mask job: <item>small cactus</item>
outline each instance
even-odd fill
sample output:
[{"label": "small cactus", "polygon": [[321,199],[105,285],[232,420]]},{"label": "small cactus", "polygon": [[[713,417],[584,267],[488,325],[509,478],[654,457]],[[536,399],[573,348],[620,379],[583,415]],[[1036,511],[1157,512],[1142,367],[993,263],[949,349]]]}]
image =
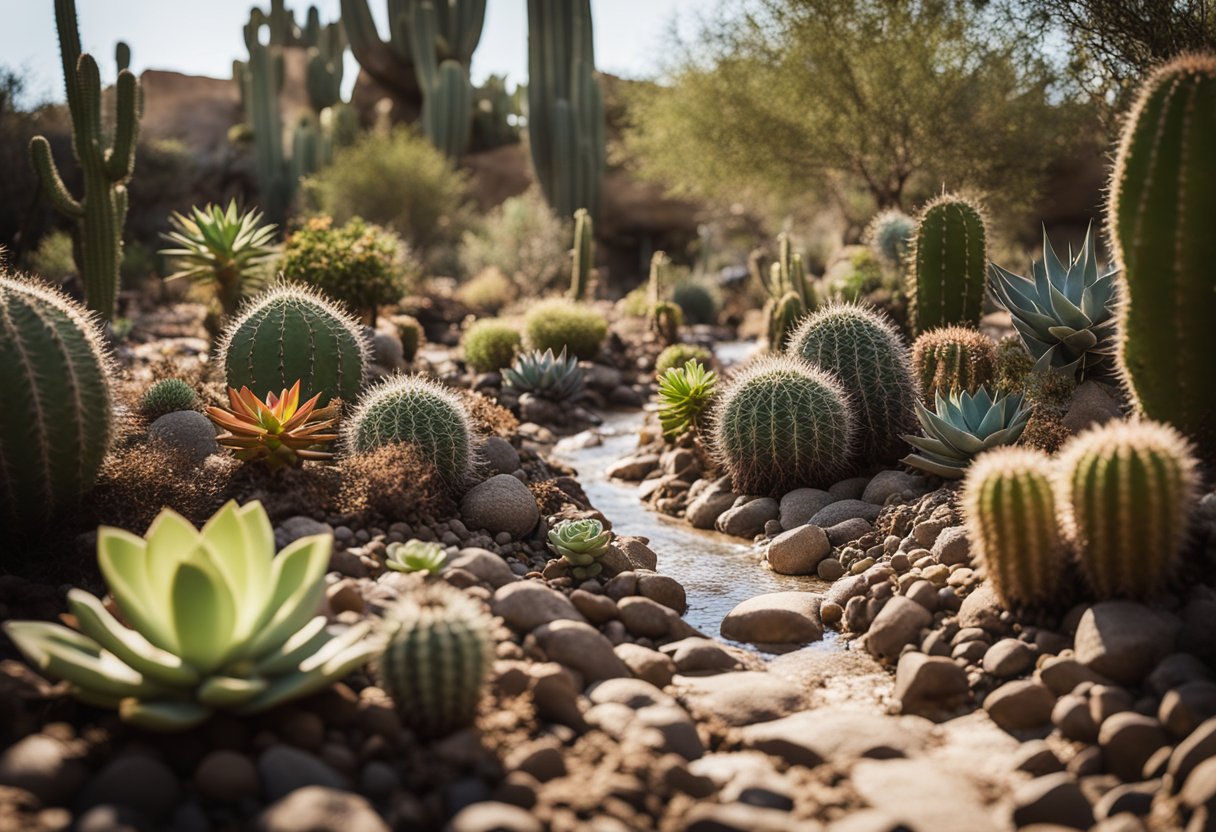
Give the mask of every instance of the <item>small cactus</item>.
[{"label": "small cactus", "polygon": [[155,383],[148,388],[140,399],[139,408],[141,414],[149,421],[153,421],[163,415],[173,412],[198,409],[199,401],[196,391],[183,380],[175,378],[165,378]]},{"label": "small cactus", "polygon": [[594,240],[593,221],[589,212],[583,207],[574,212],[574,246],[572,250],[572,263],[570,299],[577,302],[585,301],[589,288],[594,265]]},{"label": "small cactus", "polygon": [[713,364],[713,357],[709,350],[703,347],[685,343],[678,343],[667,347],[660,353],[655,362],[655,371],[656,377],[662,377],[668,369],[683,367],[690,360],[694,360],[708,367]]},{"label": "small cactus", "polygon": [[1064,576],[1064,547],[1057,520],[1050,469],[1051,459],[1044,452],[1018,447],[1004,447],[982,454],[968,471],[962,491],[962,503],[969,537],[979,565],[985,569],[989,583],[1004,606],[1047,603],[1057,600]]},{"label": "small cactus", "polygon": [[403,359],[408,365],[413,362],[420,348],[425,341],[425,334],[422,326],[415,317],[407,315],[400,315],[393,318],[397,333],[403,349]]},{"label": "small cactus", "polygon": [[464,333],[461,340],[466,364],[474,371],[480,373],[496,372],[511,365],[520,349],[523,338],[516,326],[504,320],[491,318],[484,318],[474,322]]},{"label": "small cactus", "polygon": [[1063,448],[1058,459],[1057,499],[1066,534],[1072,545],[1082,573],[1094,593],[1102,599],[1114,596],[1146,597],[1163,587],[1175,573],[1197,487],[1196,465],[1188,442],[1175,430],[1164,423],[1144,422],[1110,422],[1073,437]]},{"label": "small cactus", "polygon": [[915,334],[950,325],[978,325],[986,282],[987,255],[985,221],[980,207],[960,197],[944,194],[925,205],[918,221],[911,259],[913,266],[910,290],[910,312]]},{"label": "small cactus", "polygon": [[719,302],[713,290],[706,282],[698,280],[685,280],[675,284],[672,290],[672,301],[681,309],[684,318],[688,323],[696,325],[711,325],[717,322],[719,310]]},{"label": "small cactus", "polygon": [[420,583],[393,608],[387,619],[391,634],[376,667],[381,686],[394,700],[398,714],[410,729],[425,737],[442,737],[473,723],[493,655],[490,622],[477,600],[443,583]]},{"label": "small cactus", "polygon": [[875,215],[868,226],[863,236],[875,255],[890,266],[898,266],[902,264],[911,247],[912,237],[916,230],[916,221],[897,209],[890,209]]},{"label": "small cactus", "polygon": [[551,350],[556,354],[564,348],[578,359],[591,360],[597,357],[608,330],[607,321],[597,310],[583,304],[572,303],[566,300],[555,299],[541,302],[533,307],[525,319],[525,332],[528,349],[542,351]]},{"label": "small cactus", "polygon": [[997,357],[995,342],[977,330],[963,327],[945,327],[921,334],[913,344],[912,361],[915,374],[920,386],[922,399],[928,404],[933,403],[936,392],[948,397],[955,388],[973,394],[979,386],[989,384],[995,378]]}]

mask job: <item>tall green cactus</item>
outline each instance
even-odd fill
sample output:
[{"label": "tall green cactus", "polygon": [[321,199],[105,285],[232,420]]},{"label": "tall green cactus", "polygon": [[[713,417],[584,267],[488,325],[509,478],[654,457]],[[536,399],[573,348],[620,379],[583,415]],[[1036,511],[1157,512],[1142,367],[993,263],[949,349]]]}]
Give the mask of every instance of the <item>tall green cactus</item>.
[{"label": "tall green cactus", "polygon": [[1188,442],[1175,430],[1164,423],[1144,422],[1109,422],[1072,438],[1060,452],[1057,494],[1060,515],[1085,579],[1098,597],[1151,595],[1165,585],[1176,571],[1198,485],[1195,462]]},{"label": "tall green cactus", "polygon": [[4,391],[4,405],[0,409],[0,529],[34,528],[52,518],[57,511],[69,508],[91,489],[108,447],[113,425],[108,361],[99,332],[91,316],[82,307],[47,286],[0,272],[0,389]]},{"label": "tall green cactus", "polygon": [[327,24],[322,24],[318,9],[313,5],[309,10],[303,34],[303,39],[308,48],[308,61],[306,71],[306,83],[310,104],[318,115],[325,109],[342,103],[341,86],[344,75],[344,56],[347,44],[345,34],[340,21],[334,21]]},{"label": "tall green cactus", "polygon": [[433,0],[417,0],[412,7],[410,33],[415,69],[423,95],[421,124],[424,133],[435,147],[443,152],[452,162],[458,162],[468,148],[472,135],[474,90],[469,78],[467,66],[452,58],[439,59],[445,45],[439,30],[439,13]]},{"label": "tall green cactus", "polygon": [[794,252],[790,236],[783,231],[778,237],[778,258],[766,270],[763,264],[765,258],[761,252],[753,252],[748,265],[768,296],[763,315],[768,323],[768,341],[770,352],[783,352],[799,320],[816,308],[816,300],[813,288],[808,279],[801,254]]},{"label": "tall green cactus", "polygon": [[[284,60],[281,47],[274,41],[285,36],[280,31],[286,24],[281,21],[276,25],[269,22],[276,19],[273,6],[270,17],[255,8],[243,31],[249,56],[240,73],[246,107],[246,117],[252,127],[254,144],[254,166],[262,208],[268,220],[281,225],[284,220],[295,189],[290,166],[283,149],[282,120],[278,97],[284,82]],[[260,31],[266,26],[270,33],[270,42],[264,45],[260,40]]]},{"label": "tall green cactus", "polygon": [[604,164],[605,134],[602,94],[595,70],[590,0],[528,0],[529,36],[528,128],[529,145],[535,174],[552,209],[560,216],[570,216],[577,208],[586,208],[593,216],[598,213]]},{"label": "tall green cactus", "polygon": [[53,159],[49,142],[43,135],[35,136],[30,143],[31,160],[45,196],[58,211],[74,221],[74,251],[77,268],[82,278],[87,306],[108,322],[115,314],[122,256],[122,231],[128,208],[126,184],[133,172],[139,118],[142,108],[140,88],[134,74],[128,69],[130,49],[120,42],[116,51],[119,70],[116,85],[115,128],[109,141],[102,133],[102,92],[98,66],[91,54],[81,52],[75,0],[56,0],[54,5],[68,105],[72,120],[73,152],[83,175],[83,195],[79,200],[70,194]]},{"label": "tall green cactus", "polygon": [[1216,384],[1212,382],[1211,363],[1216,353],[1216,295],[1212,268],[1216,260],[1216,234],[1212,234],[1212,217],[1216,215],[1216,162],[1212,142],[1216,132],[1216,57],[1193,55],[1177,59],[1155,72],[1145,83],[1124,129],[1110,186],[1109,233],[1116,260],[1123,272],[1123,301],[1119,310],[1119,366],[1140,410],[1149,417],[1171,423],[1198,444],[1201,455],[1208,464],[1216,464]]},{"label": "tall green cactus", "polygon": [[572,254],[572,265],[570,298],[575,301],[581,301],[586,298],[594,264],[594,240],[593,221],[589,212],[581,207],[574,213],[574,244]]},{"label": "tall green cactus", "polygon": [[925,205],[918,220],[912,257],[913,267],[910,290],[910,312],[914,332],[919,333],[947,325],[978,326],[981,315],[987,268],[986,229],[981,207],[958,196],[943,194]]}]

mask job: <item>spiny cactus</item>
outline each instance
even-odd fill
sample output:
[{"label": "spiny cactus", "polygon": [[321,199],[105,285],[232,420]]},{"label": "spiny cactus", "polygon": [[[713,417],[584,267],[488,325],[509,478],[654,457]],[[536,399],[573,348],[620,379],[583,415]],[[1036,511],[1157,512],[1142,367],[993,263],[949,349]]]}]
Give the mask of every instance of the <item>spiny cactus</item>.
[{"label": "spiny cactus", "polygon": [[[440,33],[439,12],[433,0],[415,0],[410,9],[410,35],[415,69],[423,95],[421,124],[424,133],[434,146],[456,163],[467,150],[472,136],[474,90],[469,77],[468,66],[455,59],[440,57],[445,45]],[[440,0],[444,13],[448,12],[446,0]]]},{"label": "spiny cactus", "polygon": [[648,287],[649,297],[649,315],[650,328],[658,337],[660,342],[669,345],[679,341],[679,330],[683,322],[682,312],[679,307],[665,299],[666,287],[671,283],[672,259],[663,251],[657,251],[652,255]]},{"label": "spiny cactus", "polygon": [[1212,384],[1211,363],[1216,353],[1216,300],[1211,269],[1216,261],[1216,234],[1212,234],[1212,217],[1216,215],[1216,165],[1212,160],[1212,138],[1216,133],[1216,56],[1191,54],[1168,63],[1146,80],[1123,133],[1110,186],[1109,234],[1123,278],[1123,299],[1119,311],[1119,365],[1139,409],[1150,418],[1169,422],[1197,443],[1202,457],[1210,464],[1216,464],[1216,384]]},{"label": "spiny cactus", "polygon": [[472,370],[479,373],[496,372],[511,365],[520,349],[522,337],[517,327],[506,320],[491,318],[484,318],[474,322],[464,333],[461,340],[465,361]]},{"label": "spiny cactus", "polygon": [[426,737],[440,737],[472,724],[493,656],[489,620],[477,600],[445,584],[434,582],[419,583],[391,611],[386,621],[391,631],[387,645],[375,668],[382,687],[392,697],[401,718],[410,729]]},{"label": "spiny cactus", "polygon": [[607,321],[599,312],[588,306],[559,299],[555,299],[542,302],[532,307],[525,320],[525,331],[528,348],[539,351],[550,350],[556,353],[566,349],[579,359],[591,360],[597,357],[602,343],[608,332]]},{"label": "spiny cactus", "polygon": [[969,469],[963,486],[962,501],[968,534],[979,565],[985,569],[989,583],[1004,606],[1049,603],[1058,599],[1065,566],[1064,547],[1057,521],[1050,470],[1051,460],[1044,452],[1017,447],[1004,447],[984,453]]},{"label": "spiny cactus", "polygon": [[894,326],[882,313],[854,304],[834,303],[819,310],[806,319],[790,339],[789,350],[819,368],[833,374],[847,392],[857,420],[859,461],[866,463],[889,460],[902,451],[901,434],[908,432],[915,423],[913,406],[916,396],[907,350]]},{"label": "spiny cactus", "polygon": [[715,456],[731,477],[735,491],[747,494],[782,494],[797,487],[830,485],[848,471],[854,455],[856,420],[844,389],[832,375],[794,358],[772,356],[757,361],[740,371],[718,398],[713,420],[713,443]]},{"label": "spiny cactus", "polygon": [[392,319],[403,348],[403,358],[407,364],[412,363],[425,340],[425,335],[423,327],[417,319],[408,315],[398,315]]},{"label": "spiny cactus", "polygon": [[327,24],[321,24],[319,10],[312,5],[308,11],[306,24],[303,33],[303,39],[308,48],[308,62],[306,72],[306,86],[311,106],[319,116],[324,109],[342,104],[341,89],[344,72],[344,56],[347,44],[345,33],[340,21],[333,21]]},{"label": "spiny cactus", "polygon": [[1145,422],[1109,422],[1074,437],[1064,446],[1057,461],[1059,475],[1056,489],[1060,515],[1084,576],[1097,597],[1125,596],[1144,597],[1163,587],[1175,573],[1197,487],[1196,464],[1187,441],[1167,424]]},{"label": "spiny cactus", "polygon": [[995,377],[997,359],[996,344],[979,330],[962,327],[945,327],[927,332],[917,337],[913,345],[912,360],[915,375],[919,383],[922,399],[928,404],[933,403],[936,392],[948,396],[952,390],[959,389],[973,394],[979,386],[991,383]]},{"label": "spiny cactus", "polygon": [[[282,123],[278,97],[284,82],[284,60],[280,43],[276,43],[283,27],[273,22],[280,4],[272,5],[272,14],[269,18],[257,8],[252,10],[250,20],[244,28],[244,37],[249,55],[247,63],[234,64],[234,78],[240,86],[247,120],[252,128],[254,145],[254,167],[260,202],[268,218],[275,223],[282,225],[295,189],[288,161],[283,150]],[[270,28],[270,43],[263,44],[259,36],[263,25]]]},{"label": "spiny cactus", "polygon": [[36,527],[51,518],[58,510],[69,508],[91,489],[109,444],[113,424],[108,359],[92,316],[73,301],[41,283],[0,273],[0,390],[4,390],[4,403],[0,410],[0,528]]},{"label": "spiny cactus", "polygon": [[954,195],[944,194],[925,205],[918,221],[912,259],[913,266],[910,290],[910,311],[914,332],[919,333],[947,325],[978,325],[981,315],[987,263],[985,223],[981,207]]},{"label": "spiny cactus", "polygon": [[868,226],[863,236],[875,255],[890,266],[898,266],[902,264],[912,245],[912,236],[916,230],[916,221],[897,209],[891,209],[875,215]]},{"label": "spiny cactus", "polygon": [[749,268],[768,296],[764,311],[765,318],[768,322],[768,347],[771,352],[784,352],[798,321],[815,308],[816,302],[814,291],[807,277],[802,257],[793,251],[790,236],[783,232],[778,237],[778,259],[769,265],[762,251],[754,251],[749,258]]},{"label": "spiny cactus", "polygon": [[467,477],[472,462],[473,434],[471,421],[463,401],[451,390],[422,376],[399,375],[387,378],[371,389],[362,397],[357,408],[343,426],[345,447],[349,453],[364,453],[392,443],[409,443],[433,466],[442,480],[453,490],[462,485]]},{"label": "spiny cactus", "polygon": [[232,322],[221,339],[217,357],[229,387],[268,391],[288,388],[298,379],[305,399],[321,393],[320,405],[325,405],[334,397],[353,402],[360,389],[369,357],[369,349],[359,324],[319,293],[296,284],[280,283],[252,299]]},{"label": "spiny cactus", "polygon": [[707,367],[713,365],[713,356],[709,350],[700,346],[684,343],[678,343],[667,347],[660,353],[655,362],[655,371],[656,377],[662,377],[668,369],[682,367],[690,360],[694,360]]},{"label": "spiny cactus", "polygon": [[109,141],[102,134],[102,92],[98,66],[92,55],[81,51],[75,0],[55,0],[54,4],[68,106],[72,118],[73,151],[83,178],[83,195],[79,200],[70,194],[53,159],[50,144],[44,136],[34,136],[28,148],[45,197],[55,209],[74,222],[75,261],[83,282],[87,305],[108,322],[114,315],[120,280],[120,265],[122,258],[122,231],[128,209],[127,183],[133,172],[142,99],[136,76],[127,67],[130,57],[129,48],[120,42],[117,51],[119,70],[115,87],[114,134]]},{"label": "spiny cactus", "polygon": [[141,414],[150,421],[171,412],[198,409],[199,400],[195,389],[183,380],[175,378],[165,378],[155,383],[148,388],[140,399],[139,408]]},{"label": "spiny cactus", "polygon": [[697,280],[685,280],[677,283],[672,290],[672,299],[681,309],[685,320],[691,324],[716,324],[719,308],[719,301],[711,287],[705,282]]},{"label": "spiny cactus", "polygon": [[572,252],[572,265],[570,298],[575,301],[585,301],[588,290],[594,265],[594,238],[593,221],[589,212],[584,208],[579,208],[574,215],[574,246]]}]

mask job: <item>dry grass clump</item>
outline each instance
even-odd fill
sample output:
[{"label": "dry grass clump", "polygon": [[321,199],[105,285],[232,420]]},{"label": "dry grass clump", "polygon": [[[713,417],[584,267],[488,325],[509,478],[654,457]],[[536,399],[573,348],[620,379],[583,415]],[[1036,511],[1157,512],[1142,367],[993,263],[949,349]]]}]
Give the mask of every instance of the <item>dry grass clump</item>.
[{"label": "dry grass clump", "polygon": [[233,477],[241,465],[226,454],[211,456],[201,467],[179,451],[163,445],[139,443],[118,447],[108,455],[99,474],[92,500],[97,523],[122,528],[141,535],[163,507],[171,508],[197,525],[201,525],[228,499]]},{"label": "dry grass clump", "polygon": [[527,484],[536,501],[542,515],[557,514],[565,504],[571,502],[570,497],[559,487],[554,479],[550,479]]},{"label": "dry grass clump", "polygon": [[493,435],[508,439],[516,432],[519,426],[518,420],[509,410],[483,394],[465,390],[461,394],[474,427],[477,432],[484,435]]},{"label": "dry grass clump", "polygon": [[337,505],[342,512],[355,514],[373,513],[390,522],[450,513],[453,507],[437,471],[410,444],[394,443],[344,458],[337,467],[340,483]]}]

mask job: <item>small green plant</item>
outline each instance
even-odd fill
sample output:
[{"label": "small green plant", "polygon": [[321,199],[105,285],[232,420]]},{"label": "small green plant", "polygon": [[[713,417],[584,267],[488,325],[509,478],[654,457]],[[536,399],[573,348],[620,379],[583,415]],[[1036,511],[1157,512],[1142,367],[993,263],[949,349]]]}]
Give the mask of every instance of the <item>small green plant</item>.
[{"label": "small green plant", "polygon": [[603,571],[603,564],[599,561],[607,551],[613,537],[612,531],[604,529],[602,523],[594,518],[580,520],[563,520],[548,532],[549,548],[570,566],[571,573],[577,580],[584,580],[598,576]]},{"label": "small green plant", "polygon": [[140,399],[139,408],[140,412],[148,421],[152,421],[167,413],[190,410],[197,410],[199,406],[199,398],[194,388],[183,380],[175,378],[167,378],[156,382],[148,388]]},{"label": "small green plant", "polygon": [[659,355],[656,360],[655,367],[656,376],[660,377],[664,375],[668,369],[682,367],[691,359],[707,366],[711,364],[712,356],[709,350],[699,346],[683,343],[667,346]]},{"label": "small green plant", "polygon": [[897,209],[890,209],[874,215],[864,234],[863,238],[875,256],[888,265],[894,267],[899,267],[910,252],[913,236],[916,231],[916,221]]},{"label": "small green plant", "polygon": [[404,543],[392,543],[387,547],[385,565],[390,570],[407,573],[423,573],[429,575],[439,573],[445,565],[446,557],[443,547],[436,543],[412,539]]},{"label": "small green plant", "polygon": [[163,510],[143,538],[115,528],[100,527],[97,540],[98,562],[123,623],[95,596],[78,588],[68,592],[68,605],[79,630],[41,621],[10,621],[3,630],[39,671],[70,683],[72,693],[92,705],[117,709],[122,720],[153,730],[183,730],[207,720],[215,710],[252,714],[321,690],[369,660],[381,646],[367,636],[370,624],[355,625],[336,637],[329,634],[325,616],[315,614],[323,599],[332,538],[326,534],[301,538],[275,556],[273,529],[261,504],[255,501],[240,507],[229,501],[200,530],[170,510]]},{"label": "small green plant", "polygon": [[511,303],[518,295],[518,287],[497,267],[487,267],[477,272],[474,277],[465,282],[457,289],[456,296],[458,300],[474,309],[491,314],[496,314]]},{"label": "small green plant", "polygon": [[61,230],[52,230],[40,240],[35,250],[28,255],[28,268],[36,275],[53,284],[60,285],[77,273],[77,267],[74,259],[71,233]]},{"label": "small green plant", "polygon": [[607,322],[601,314],[590,307],[561,300],[549,300],[536,305],[528,314],[525,321],[525,331],[528,347],[533,350],[560,352],[564,349],[579,359],[590,360],[597,356],[608,331]]},{"label": "small green plant", "polygon": [[1023,406],[1022,394],[992,397],[982,384],[974,394],[958,389],[953,390],[947,398],[940,391],[935,395],[936,413],[931,412],[917,400],[915,407],[925,435],[920,437],[908,435],[902,437],[917,450],[902,460],[904,464],[947,479],[961,479],[976,456],[994,447],[1014,444],[1021,435],[1031,415],[1031,409]]},{"label": "small green plant", "polygon": [[658,415],[664,436],[670,439],[676,438],[690,430],[699,430],[713,400],[717,379],[716,373],[706,370],[704,366],[694,359],[690,359],[681,368],[671,368],[659,377],[658,399],[659,403]]},{"label": "small green plant", "polygon": [[528,393],[557,402],[570,400],[582,392],[584,384],[583,372],[574,356],[567,356],[564,348],[556,357],[550,348],[543,353],[537,350],[520,355],[512,366],[503,372],[505,385],[522,393]]},{"label": "small green plant", "polygon": [[420,348],[425,341],[425,332],[420,322],[414,317],[407,315],[397,315],[392,319],[397,331],[398,337],[402,345],[404,361],[409,364],[414,361]]},{"label": "small green plant", "polygon": [[338,420],[338,408],[334,405],[317,409],[320,393],[301,403],[299,380],[289,389],[284,389],[277,395],[271,391],[262,402],[248,387],[241,390],[228,389],[229,408],[212,406],[205,409],[206,415],[222,431],[215,439],[220,445],[235,451],[235,456],[242,461],[259,461],[271,468],[298,467],[306,460],[328,461],[335,455],[324,449],[339,437],[332,431]]},{"label": "small green plant", "polygon": [[683,314],[679,307],[665,299],[666,286],[670,283],[673,266],[670,258],[664,251],[655,251],[651,260],[648,288],[649,294],[649,305],[648,314],[651,331],[656,334],[660,342],[669,345],[679,341],[679,330],[683,323]]},{"label": "small green plant", "polygon": [[926,403],[932,403],[937,392],[948,396],[955,389],[974,394],[980,385],[989,385],[993,382],[997,368],[997,345],[980,331],[963,327],[945,327],[924,333],[915,339],[912,352],[913,369],[920,386],[922,398]]},{"label": "small green plant", "polygon": [[768,296],[764,310],[764,317],[768,324],[768,347],[771,352],[778,353],[784,352],[798,321],[816,308],[817,303],[813,286],[807,275],[802,255],[793,251],[792,241],[784,231],[778,237],[778,259],[770,265],[762,251],[753,252],[749,260],[749,270]]},{"label": "small green plant", "polygon": [[708,325],[717,323],[719,308],[719,301],[714,291],[706,282],[697,280],[685,280],[676,283],[672,289],[672,300],[681,310],[685,321],[694,325]]},{"label": "small green plant", "polygon": [[982,310],[987,260],[986,228],[982,210],[977,204],[951,194],[944,194],[925,204],[919,216],[911,261],[910,310],[915,334],[950,325],[978,326]]},{"label": "small green plant", "polygon": [[475,372],[482,373],[496,372],[511,365],[521,345],[522,338],[518,330],[514,325],[498,319],[483,319],[475,322],[465,331],[462,340],[465,361]]}]

